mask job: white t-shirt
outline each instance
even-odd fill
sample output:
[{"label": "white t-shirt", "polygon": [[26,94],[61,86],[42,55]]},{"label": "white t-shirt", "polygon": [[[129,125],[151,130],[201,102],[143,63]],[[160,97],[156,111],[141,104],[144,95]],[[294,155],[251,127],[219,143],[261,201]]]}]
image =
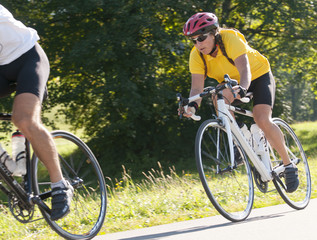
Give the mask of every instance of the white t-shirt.
[{"label": "white t-shirt", "polygon": [[39,39],[39,37],[36,30],[27,27],[21,22],[15,19],[11,13],[4,7],[0,3],[0,65],[8,64],[15,60],[32,48]]}]

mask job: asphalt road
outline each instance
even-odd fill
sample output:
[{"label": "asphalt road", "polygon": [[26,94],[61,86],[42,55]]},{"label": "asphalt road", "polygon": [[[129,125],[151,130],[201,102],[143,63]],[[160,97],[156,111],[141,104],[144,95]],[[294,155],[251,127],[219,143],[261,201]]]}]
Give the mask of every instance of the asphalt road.
[{"label": "asphalt road", "polygon": [[232,223],[221,216],[217,216],[195,220],[188,221],[169,224],[146,228],[104,235],[95,237],[94,240],[206,240],[263,240],[317,240],[317,199],[313,199],[304,210],[295,210],[291,208],[286,204],[258,209],[253,209],[247,220],[237,223]]}]

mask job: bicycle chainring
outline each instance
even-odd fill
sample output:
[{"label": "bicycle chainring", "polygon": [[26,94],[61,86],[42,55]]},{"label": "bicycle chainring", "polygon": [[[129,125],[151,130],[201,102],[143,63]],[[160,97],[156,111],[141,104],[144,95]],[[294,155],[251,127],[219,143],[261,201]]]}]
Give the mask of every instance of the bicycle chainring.
[{"label": "bicycle chainring", "polygon": [[252,167],[254,178],[255,183],[258,189],[263,193],[267,193],[268,191],[268,184],[267,182],[263,182],[261,178],[261,176],[258,171],[257,171],[255,167]]},{"label": "bicycle chainring", "polygon": [[12,214],[19,222],[24,223],[28,223],[33,218],[34,212],[34,206],[33,206],[30,208],[26,209],[20,202],[18,198],[13,195],[10,195],[8,201],[9,208]]}]

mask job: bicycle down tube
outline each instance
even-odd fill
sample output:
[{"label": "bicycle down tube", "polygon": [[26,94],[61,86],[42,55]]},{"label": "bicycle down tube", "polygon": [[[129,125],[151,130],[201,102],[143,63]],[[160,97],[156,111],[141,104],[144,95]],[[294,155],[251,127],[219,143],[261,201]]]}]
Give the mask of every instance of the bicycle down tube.
[{"label": "bicycle down tube", "polygon": [[[231,167],[234,168],[234,159],[233,148],[232,135],[231,131],[234,133],[238,140],[241,144],[245,151],[248,156],[261,176],[263,181],[265,182],[269,181],[273,179],[271,172],[267,169],[263,163],[256,154],[251,147],[246,141],[236,122],[229,111],[230,106],[224,102],[224,99],[217,99],[218,108],[218,112],[219,118],[222,122],[227,132],[228,136],[231,140],[229,144],[231,159]],[[198,94],[187,99],[191,102],[202,98],[202,94]],[[194,116],[194,120],[198,116]],[[247,113],[250,114],[251,112]],[[252,115],[249,116],[252,117]]]},{"label": "bicycle down tube", "polygon": [[[177,94],[180,118],[185,111],[188,115],[190,112],[185,108],[189,103],[205,97],[211,98],[217,112],[217,116],[213,115],[210,119],[205,120],[200,126],[197,132],[195,140],[195,153],[196,163],[200,179],[207,195],[209,199],[219,213],[229,220],[235,222],[245,220],[249,215],[252,208],[254,197],[254,188],[253,181],[261,192],[265,193],[268,192],[268,182],[272,181],[277,191],[284,201],[291,207],[298,210],[305,208],[308,205],[311,194],[311,182],[308,162],[300,142],[293,130],[286,122],[278,118],[273,118],[272,121],[280,129],[283,134],[287,152],[292,163],[296,165],[300,184],[295,195],[292,191],[288,191],[287,187],[282,180],[285,179],[285,168],[281,159],[277,151],[267,142],[268,151],[262,159],[253,148],[254,138],[252,131],[244,133],[248,126],[239,127],[232,112],[253,118],[253,112],[230,104],[226,104],[222,91],[228,88],[235,97],[235,87],[239,83],[235,80],[231,80],[229,76],[224,75],[225,84],[219,85],[215,87],[207,87],[199,94],[184,99],[181,94]],[[202,118],[191,112],[190,117],[195,121],[199,121]],[[239,100],[245,104],[250,101],[250,94],[243,98]]]}]

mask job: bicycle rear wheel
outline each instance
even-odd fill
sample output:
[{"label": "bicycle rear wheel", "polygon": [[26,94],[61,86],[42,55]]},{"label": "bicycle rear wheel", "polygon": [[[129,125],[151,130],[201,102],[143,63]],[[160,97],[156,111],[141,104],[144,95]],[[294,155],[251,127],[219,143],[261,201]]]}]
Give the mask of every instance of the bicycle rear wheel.
[{"label": "bicycle rear wheel", "polygon": [[219,124],[217,120],[206,120],[200,127],[196,135],[195,148],[196,162],[200,178],[206,193],[212,203],[219,213],[229,220],[235,222],[245,220],[249,215],[252,208],[254,196],[254,191],[252,174],[250,166],[246,156],[240,144],[233,134],[233,141],[241,158],[234,169],[230,169],[231,165],[229,147],[228,136],[224,127]]},{"label": "bicycle rear wheel", "polygon": [[[53,230],[66,239],[91,239],[99,232],[103,224],[105,218],[107,201],[106,194],[106,187],[104,177],[100,167],[94,155],[85,143],[73,134],[63,131],[53,131],[52,133],[57,149],[64,178],[70,182],[74,188],[74,194],[70,209],[72,211],[65,217],[56,221],[52,221],[49,214],[41,209],[43,216]],[[40,196],[47,205],[51,207],[50,186],[50,179],[46,169],[36,155],[33,155],[33,183],[34,193]]]},{"label": "bicycle rear wheel", "polygon": [[[278,118],[274,118],[273,121],[280,129],[284,135],[285,144],[287,148],[289,155],[290,159],[299,159],[299,163],[296,165],[298,169],[299,186],[297,190],[292,193],[288,193],[284,188],[281,183],[279,183],[278,179],[274,179],[273,182],[276,188],[280,195],[286,203],[290,206],[295,209],[301,209],[305,208],[308,204],[310,199],[311,193],[311,178],[307,159],[301,144],[299,140],[294,132],[290,126],[284,121]],[[271,160],[273,169],[283,164],[280,157],[276,151],[271,152]],[[282,172],[279,177],[283,181],[285,180]]]}]

